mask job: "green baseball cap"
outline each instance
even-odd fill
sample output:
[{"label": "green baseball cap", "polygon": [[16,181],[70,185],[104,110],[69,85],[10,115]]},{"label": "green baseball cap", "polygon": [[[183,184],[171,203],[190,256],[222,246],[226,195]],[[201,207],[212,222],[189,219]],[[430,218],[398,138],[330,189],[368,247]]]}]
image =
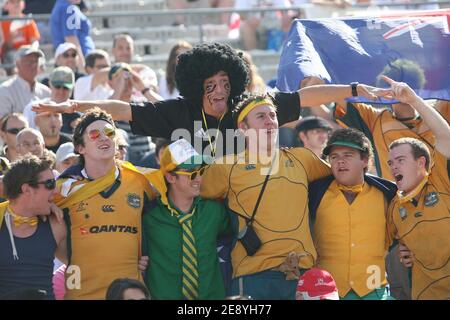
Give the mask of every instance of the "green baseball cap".
[{"label": "green baseball cap", "polygon": [[357,143],[348,141],[342,141],[336,140],[338,141],[334,141],[328,144],[323,151],[323,155],[328,156],[333,146],[342,146],[351,148],[356,149],[362,151],[367,151],[367,149]]}]

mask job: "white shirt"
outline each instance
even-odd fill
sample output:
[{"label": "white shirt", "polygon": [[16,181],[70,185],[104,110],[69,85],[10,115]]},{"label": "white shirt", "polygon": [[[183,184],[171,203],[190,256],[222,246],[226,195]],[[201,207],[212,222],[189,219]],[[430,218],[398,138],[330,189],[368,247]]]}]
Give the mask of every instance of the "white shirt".
[{"label": "white shirt", "polygon": [[34,104],[41,103],[47,103],[51,101],[51,97],[40,100],[36,100],[32,101],[26,105],[23,111],[23,114],[24,116],[27,120],[30,128],[33,128],[38,130],[40,129],[36,126],[35,121],[36,114],[33,110],[32,112],[32,107]]},{"label": "white shirt", "polygon": [[176,88],[175,87],[172,93],[170,93],[167,85],[167,81],[165,75],[163,75],[160,77],[159,84],[159,93],[163,98],[164,100],[173,99],[180,97],[179,90]]},{"label": "white shirt", "polygon": [[106,84],[98,84],[95,88],[91,89],[93,77],[92,73],[91,75],[85,76],[78,79],[75,84],[74,91],[74,100],[103,100],[108,99],[113,94],[113,90]]},{"label": "white shirt", "polygon": [[30,87],[29,83],[20,77],[17,76],[6,81],[0,85],[0,118],[10,113],[17,112],[22,113],[26,105],[31,101],[38,100],[50,97],[51,93],[50,89],[46,86],[36,81],[33,89]]}]

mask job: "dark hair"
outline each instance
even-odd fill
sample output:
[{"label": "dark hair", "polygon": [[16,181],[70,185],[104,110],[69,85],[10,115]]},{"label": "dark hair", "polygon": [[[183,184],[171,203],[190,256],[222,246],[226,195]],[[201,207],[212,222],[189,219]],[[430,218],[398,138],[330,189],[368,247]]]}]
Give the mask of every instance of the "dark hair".
[{"label": "dark hair", "polygon": [[180,41],[174,46],[172,48],[170,52],[166,67],[166,76],[167,87],[170,94],[172,94],[175,88],[176,88],[175,77],[175,73],[178,57],[179,56],[178,52],[180,48],[191,49],[192,45],[186,41]]},{"label": "dark hair", "polygon": [[27,155],[12,163],[11,168],[6,173],[3,179],[4,188],[4,192],[7,198],[11,200],[18,198],[21,193],[22,193],[21,188],[23,184],[27,183],[34,188],[38,186],[39,175],[46,170],[50,170],[51,162],[45,159],[41,159],[33,155]]},{"label": "dark hair", "polygon": [[330,137],[327,143],[327,147],[323,150],[330,149],[334,142],[340,141],[353,143],[365,150],[358,150],[362,158],[366,157],[369,161],[372,160],[373,154],[372,144],[371,144],[370,140],[366,137],[364,133],[358,130],[351,128],[347,128],[343,129],[339,129],[335,131]]},{"label": "dark hair", "polygon": [[120,278],[113,281],[108,288],[106,294],[106,300],[124,300],[124,292],[128,289],[138,289],[142,291],[147,299],[150,299],[150,294],[146,286],[141,282],[137,280],[128,278]]},{"label": "dark hair", "polygon": [[27,122],[25,117],[22,113],[14,112],[15,113],[10,113],[5,115],[1,120],[1,129],[4,133],[6,130],[8,121],[10,120],[8,119],[14,118],[12,117],[17,118],[22,120],[26,120],[24,121]]},{"label": "dark hair", "polygon": [[181,95],[197,106],[202,106],[203,102],[204,88],[204,81],[208,78],[217,74],[218,72],[223,71],[228,75],[231,89],[229,98],[227,102],[229,106],[233,107],[233,100],[239,97],[244,91],[249,80],[249,71],[247,65],[242,57],[242,53],[237,53],[231,46],[224,44],[215,43],[211,44],[201,44],[184,53],[179,56],[176,68],[175,78],[177,87]]},{"label": "dark hair", "polygon": [[400,82],[404,82],[408,84],[411,88],[416,89],[422,89],[426,82],[425,75],[423,69],[415,62],[410,60],[404,59],[397,59],[396,61],[390,62],[385,66],[380,75],[377,76],[376,87],[386,87],[387,83],[381,79],[381,75],[385,75],[394,80]]},{"label": "dark hair", "polygon": [[241,98],[240,102],[236,105],[232,112],[233,122],[237,128],[238,124],[237,121],[241,112],[252,102],[256,100],[260,100],[267,99],[273,102],[273,106],[277,111],[277,108],[271,96],[267,94],[245,94],[240,97]]},{"label": "dark hair", "polygon": [[133,40],[133,38],[130,34],[126,32],[121,32],[123,33],[115,34],[113,37],[113,46],[111,47],[115,48],[116,45],[118,40],[124,38],[131,38],[129,39]]},{"label": "dark hair", "polygon": [[94,68],[96,60],[99,59],[109,59],[108,54],[106,51],[99,49],[92,51],[85,57],[85,67],[87,67]]},{"label": "dark hair", "polygon": [[114,122],[110,114],[97,107],[90,109],[85,113],[83,115],[77,125],[74,129],[73,138],[74,149],[75,153],[80,155],[79,159],[79,163],[84,167],[84,159],[83,155],[79,154],[78,149],[79,146],[84,146],[83,134],[88,126],[92,123],[98,120],[102,120],[107,122],[111,124],[111,125],[115,127]]},{"label": "dark hair", "polygon": [[158,155],[161,149],[166,147],[171,144],[171,141],[167,139],[161,138],[155,138],[153,142],[155,143],[155,157],[158,157]]},{"label": "dark hair", "polygon": [[427,171],[429,171],[430,163],[430,153],[429,149],[425,143],[420,140],[413,138],[408,137],[406,138],[401,138],[394,141],[389,145],[389,150],[392,150],[394,148],[404,144],[409,145],[410,145],[412,154],[414,159],[417,160],[421,157],[425,157],[426,161],[425,166]]}]

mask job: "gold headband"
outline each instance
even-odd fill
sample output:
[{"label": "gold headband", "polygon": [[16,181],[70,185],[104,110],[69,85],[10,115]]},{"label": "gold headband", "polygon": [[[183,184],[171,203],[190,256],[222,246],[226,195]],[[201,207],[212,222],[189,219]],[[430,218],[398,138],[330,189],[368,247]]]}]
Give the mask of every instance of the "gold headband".
[{"label": "gold headband", "polygon": [[250,112],[257,107],[264,105],[269,105],[273,107],[274,107],[274,105],[272,101],[266,98],[262,99],[256,99],[250,103],[243,109],[239,115],[237,122],[238,126]]}]

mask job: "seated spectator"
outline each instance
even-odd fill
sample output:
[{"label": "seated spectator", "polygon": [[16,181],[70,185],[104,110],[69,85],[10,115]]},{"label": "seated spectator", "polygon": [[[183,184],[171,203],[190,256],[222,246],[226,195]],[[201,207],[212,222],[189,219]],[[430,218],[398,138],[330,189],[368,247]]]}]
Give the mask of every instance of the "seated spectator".
[{"label": "seated spectator", "polygon": [[78,156],[74,151],[74,146],[72,142],[67,142],[65,143],[60,145],[60,146],[56,152],[56,158],[55,169],[60,173],[61,173],[68,168],[77,164],[78,164]]},{"label": "seated spectator", "polygon": [[145,92],[150,91],[158,91],[158,85],[156,73],[150,68],[148,66],[141,64],[131,64],[134,58],[134,51],[135,51],[133,38],[129,34],[123,33],[114,36],[113,43],[112,54],[114,58],[115,63],[125,63],[130,64],[132,70],[138,73],[144,84],[144,86],[142,89],[138,88],[133,88],[132,96],[132,100],[137,102],[141,101],[145,101],[146,97]]},{"label": "seated spectator", "polygon": [[192,45],[185,41],[179,41],[176,45],[172,47],[167,61],[165,74],[162,75],[159,81],[159,93],[164,100],[170,99],[174,99],[180,96],[178,90],[176,86],[175,77],[175,70],[178,60],[178,56],[183,53],[191,49]]},{"label": "seated spectator", "polygon": [[[23,45],[30,45],[41,38],[36,23],[32,18],[27,20],[6,20],[1,22],[3,37],[4,41],[1,50],[2,64],[10,64],[14,65],[14,56],[16,51]],[[23,0],[6,0],[3,9],[8,13],[7,17],[16,17],[20,18],[24,17],[23,11],[25,7],[25,4]],[[15,74],[14,67],[6,69],[8,75]]]},{"label": "seated spectator", "polygon": [[[79,70],[83,71],[84,67],[78,54],[76,45],[68,42],[64,42],[58,46],[55,52],[55,67],[65,66],[70,68],[74,73],[75,81],[81,77],[85,77],[83,76],[87,75]],[[47,76],[40,81],[47,86],[49,86],[49,79]],[[73,92],[70,98],[73,99]]]},{"label": "seated spectator", "polygon": [[125,130],[121,129],[117,129],[116,134],[116,158],[117,160],[126,161],[127,159],[127,154],[129,145],[127,141],[128,137],[128,135]]},{"label": "seated spectator", "polygon": [[144,284],[138,280],[126,278],[121,278],[113,281],[108,288],[106,295],[106,300],[150,300],[150,295],[148,290]]},{"label": "seated spectator", "polygon": [[160,162],[161,156],[165,149],[170,143],[170,140],[169,140],[162,138],[155,138],[153,139],[155,146],[155,150],[147,153],[136,165],[151,168],[159,169],[160,167]]},{"label": "seated spectator", "polygon": [[88,75],[80,78],[76,80],[74,91],[74,98],[77,100],[101,100],[108,99],[113,94],[113,90],[108,86],[108,74],[110,66],[111,66],[109,54],[103,50],[99,49],[91,52],[86,56],[85,63],[85,69]]},{"label": "seated spectator", "polygon": [[43,136],[40,131],[32,128],[26,128],[17,134],[16,140],[17,138],[17,152],[19,156],[24,156],[28,154],[34,155],[40,158],[44,157],[45,144]]},{"label": "seated spectator", "polygon": [[[59,103],[68,101],[73,90],[74,84],[74,75],[72,71],[69,67],[62,66],[54,69],[49,76],[49,82],[51,93],[50,97],[41,101],[42,102],[52,102]],[[79,117],[79,113],[75,113],[73,114],[62,114],[62,127],[58,129],[58,136],[56,136],[52,139],[57,142],[56,144],[46,140],[47,146],[54,152],[56,152],[57,148],[60,144],[71,140],[67,137],[61,138],[63,140],[55,140],[60,138],[59,131],[62,131],[66,134],[72,134],[74,126],[73,122]],[[31,128],[37,128],[39,127],[36,113],[32,111],[32,105],[38,102],[32,101],[25,107],[23,112],[29,123]],[[59,118],[54,120],[59,120]],[[45,138],[44,131],[43,133]]]},{"label": "seated spectator", "polygon": [[21,131],[29,126],[28,122],[24,116],[20,113],[12,113],[5,116],[2,120],[0,135],[4,143],[3,151],[0,154],[1,156],[7,158],[11,162],[15,161],[19,155],[16,148],[17,144],[16,135]]},{"label": "seated spectator", "polygon": [[44,53],[35,45],[27,46],[20,47],[16,54],[16,64],[18,71],[18,75],[15,77],[6,81],[0,85],[0,117],[12,112],[22,112],[27,104],[31,101],[46,98],[50,96],[50,89],[46,86],[35,80],[38,73],[39,65],[39,58],[44,57]]}]

